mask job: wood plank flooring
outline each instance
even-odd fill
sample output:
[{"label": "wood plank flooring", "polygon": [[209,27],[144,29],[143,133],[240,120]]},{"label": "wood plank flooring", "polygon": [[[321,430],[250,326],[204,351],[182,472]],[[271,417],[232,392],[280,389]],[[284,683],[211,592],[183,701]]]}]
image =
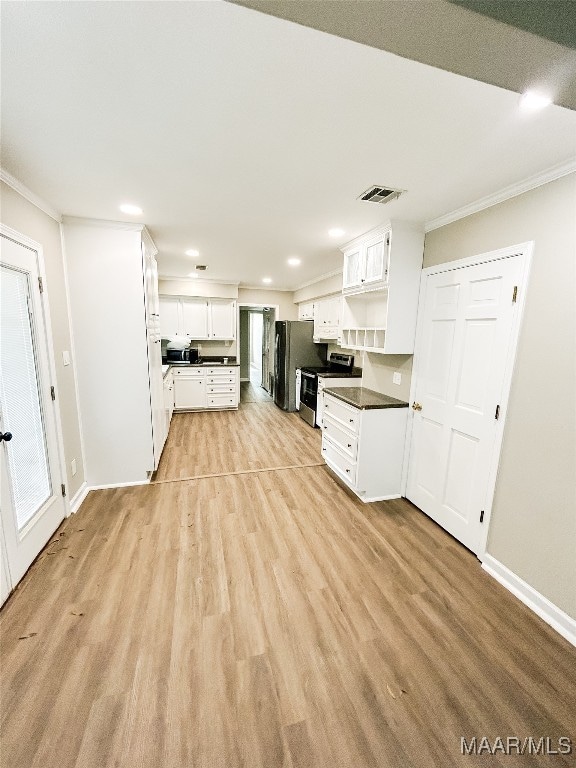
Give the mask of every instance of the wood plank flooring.
[{"label": "wood plank flooring", "polygon": [[[576,743],[576,651],[478,567],[478,561],[406,500],[364,505],[342,488],[322,465],[237,474],[90,493],[79,512],[67,520],[0,614],[2,645],[2,767],[7,768],[448,768],[455,766],[573,766],[574,756],[461,756],[460,737],[571,736]],[[286,452],[290,438],[307,444],[294,419],[264,403],[260,417],[246,412],[202,417],[203,443],[219,462],[238,462],[257,438],[245,423],[262,419]],[[185,416],[169,439],[185,440]],[[210,448],[227,431],[230,448]],[[318,433],[310,429],[310,454]]]},{"label": "wood plank flooring", "polygon": [[213,474],[221,474],[267,468],[321,464],[320,447],[321,441],[320,430],[311,428],[295,413],[287,413],[279,409],[267,395],[265,400],[252,400],[259,394],[253,386],[245,389],[238,411],[176,413],[173,418],[168,439],[154,480],[159,481],[193,478]]}]

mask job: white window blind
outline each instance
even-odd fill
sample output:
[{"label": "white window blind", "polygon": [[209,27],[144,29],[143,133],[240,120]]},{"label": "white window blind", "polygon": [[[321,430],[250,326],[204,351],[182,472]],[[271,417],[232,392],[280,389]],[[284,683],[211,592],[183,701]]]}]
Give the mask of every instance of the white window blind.
[{"label": "white window blind", "polygon": [[8,443],[2,443],[7,458],[12,497],[18,530],[21,530],[50,496],[52,492],[34,346],[33,332],[28,299],[29,290],[27,274],[2,265],[0,276],[0,400],[3,432],[11,432],[14,438]]}]

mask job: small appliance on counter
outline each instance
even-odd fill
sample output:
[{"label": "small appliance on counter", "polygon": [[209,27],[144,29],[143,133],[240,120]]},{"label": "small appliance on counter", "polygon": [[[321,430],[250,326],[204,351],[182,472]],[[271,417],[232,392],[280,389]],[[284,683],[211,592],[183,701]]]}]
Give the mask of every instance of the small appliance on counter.
[{"label": "small appliance on counter", "polygon": [[322,426],[323,399],[322,394],[325,378],[329,386],[348,386],[350,378],[362,378],[362,372],[361,368],[354,368],[354,356],[340,353],[331,353],[327,365],[320,367],[302,367],[301,372],[300,401],[298,411],[300,416],[311,426]]},{"label": "small appliance on counter", "polygon": [[162,338],[162,352],[163,362],[168,363],[181,363],[198,362],[198,348],[190,348],[190,343],[188,339],[180,337],[168,340]]}]

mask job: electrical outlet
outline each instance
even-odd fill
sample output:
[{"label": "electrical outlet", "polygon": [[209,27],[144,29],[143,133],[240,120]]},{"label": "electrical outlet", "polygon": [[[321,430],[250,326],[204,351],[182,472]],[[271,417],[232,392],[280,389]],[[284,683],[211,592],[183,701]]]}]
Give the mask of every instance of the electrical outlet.
[{"label": "electrical outlet", "polygon": [[76,459],[73,459],[71,462],[71,473],[73,477],[77,472],[77,466]]},{"label": "electrical outlet", "polygon": [[400,372],[394,372],[393,375],[393,383],[397,385],[401,385],[402,377]]},{"label": "electrical outlet", "polygon": [[69,366],[71,361],[70,360],[70,354],[67,350],[62,352],[63,364],[65,366]]}]

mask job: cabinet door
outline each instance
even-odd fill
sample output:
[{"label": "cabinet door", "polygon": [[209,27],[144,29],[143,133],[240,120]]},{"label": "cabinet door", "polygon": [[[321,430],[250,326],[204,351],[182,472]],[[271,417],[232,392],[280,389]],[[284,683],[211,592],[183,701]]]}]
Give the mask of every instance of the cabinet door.
[{"label": "cabinet door", "polygon": [[169,338],[177,335],[182,332],[181,326],[180,303],[179,299],[168,297],[161,297],[159,301],[160,327],[160,332],[163,338]]},{"label": "cabinet door", "polygon": [[298,320],[310,320],[314,319],[315,315],[315,304],[312,302],[305,303],[298,304]]},{"label": "cabinet door", "polygon": [[218,300],[212,299],[210,302],[211,324],[210,331],[210,338],[231,340],[235,339],[236,317],[236,302],[229,300]]},{"label": "cabinet door", "polygon": [[175,403],[175,408],[191,409],[194,408],[206,408],[206,399],[205,378],[188,378],[181,376],[174,381]]},{"label": "cabinet door", "polygon": [[364,278],[365,283],[377,282],[387,279],[387,260],[388,250],[387,246],[389,235],[386,234],[366,243]]},{"label": "cabinet door", "polygon": [[345,252],[344,257],[343,287],[346,288],[362,285],[362,281],[363,263],[362,265],[363,255],[361,247],[357,247]]},{"label": "cabinet door", "polygon": [[195,340],[205,339],[209,339],[209,326],[208,322],[209,316],[209,303],[207,299],[197,299],[191,298],[182,300],[182,330],[183,334]]}]

